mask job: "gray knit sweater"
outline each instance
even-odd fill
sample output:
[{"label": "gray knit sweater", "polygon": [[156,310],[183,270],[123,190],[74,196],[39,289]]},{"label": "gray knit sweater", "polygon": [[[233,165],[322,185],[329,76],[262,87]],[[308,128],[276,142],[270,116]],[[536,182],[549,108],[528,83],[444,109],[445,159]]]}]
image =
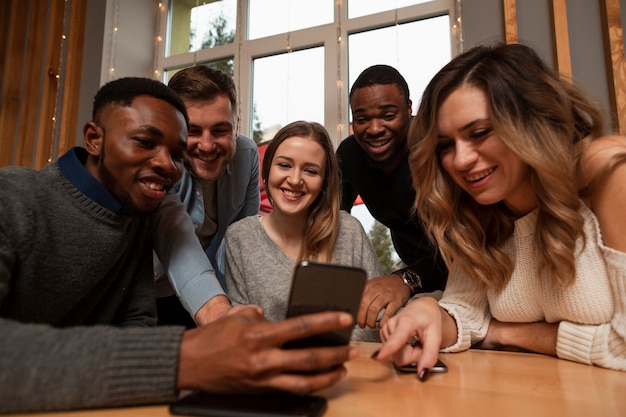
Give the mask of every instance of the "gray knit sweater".
[{"label": "gray knit sweater", "polygon": [[[267,235],[258,216],[251,216],[238,221],[229,227],[225,236],[226,282],[226,293],[234,304],[253,304],[263,307],[267,318],[273,321],[278,321],[285,318],[292,276],[295,265],[294,261]],[[366,271],[368,278],[378,277],[382,275],[378,259],[362,226],[356,218],[341,210],[338,237],[334,248],[336,264],[359,267]],[[368,332],[357,331],[353,333],[353,340],[363,340],[378,341],[378,331],[370,328]]]},{"label": "gray knit sweater", "polygon": [[61,173],[57,164],[53,163],[39,171],[15,167],[0,169],[0,335],[0,413],[130,405],[170,401],[176,397],[176,370],[182,328],[148,327],[155,324],[154,283],[152,278],[151,233],[147,216],[117,214],[103,208],[76,189]]}]

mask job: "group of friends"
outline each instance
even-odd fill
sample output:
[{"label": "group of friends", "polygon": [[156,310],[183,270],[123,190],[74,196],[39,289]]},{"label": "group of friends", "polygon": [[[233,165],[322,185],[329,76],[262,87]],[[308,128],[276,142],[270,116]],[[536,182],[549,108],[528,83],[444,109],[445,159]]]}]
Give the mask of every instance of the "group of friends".
[{"label": "group of friends", "polygon": [[[0,170],[0,412],[43,411],[163,403],[175,400],[182,389],[222,393],[282,390],[305,395],[333,384],[346,375],[345,363],[357,354],[350,346],[280,349],[289,341],[354,325],[353,339],[383,342],[372,360],[417,363],[418,378],[426,380],[440,352],[457,352],[471,348],[514,348],[626,372],[626,220],[621,213],[626,204],[626,137],[605,134],[602,110],[582,91],[553,71],[526,45],[477,46],[453,58],[428,83],[414,117],[407,83],[397,70],[384,64],[364,69],[349,91],[353,133],[336,148],[322,124],[298,120],[280,129],[268,146],[261,167],[255,142],[238,133],[237,96],[232,77],[201,64],[178,71],[166,85],[151,79],[126,77],[104,84],[94,98],[92,120],[85,124],[83,143],[39,171],[15,166]],[[368,278],[356,322],[345,312],[325,312],[284,319],[293,267],[303,259],[364,268]],[[349,212],[358,194],[375,219],[388,228],[402,267],[385,276],[363,227]],[[259,174],[273,208],[270,214],[259,216]],[[439,297],[422,294],[443,290]]]}]

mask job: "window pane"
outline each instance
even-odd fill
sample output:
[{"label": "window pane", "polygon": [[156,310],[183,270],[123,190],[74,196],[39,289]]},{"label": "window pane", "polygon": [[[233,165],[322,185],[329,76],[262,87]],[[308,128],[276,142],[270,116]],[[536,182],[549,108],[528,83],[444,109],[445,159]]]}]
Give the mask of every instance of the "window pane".
[{"label": "window pane", "polygon": [[253,112],[253,136],[257,142],[261,140],[271,139],[280,128],[293,121],[300,120],[314,121],[324,125],[324,51],[323,46],[309,49],[267,57],[255,59],[253,63],[253,79],[252,96],[254,105]]},{"label": "window pane", "polygon": [[408,83],[413,106],[413,114],[415,114],[423,91],[427,84],[437,71],[451,59],[451,37],[449,23],[449,16],[445,15],[375,30],[349,35],[348,42],[349,84],[350,88],[360,73],[369,66],[377,64],[385,64],[393,66],[401,73]]},{"label": "window pane", "polygon": [[425,3],[432,0],[356,0],[348,0],[348,17],[353,18],[362,16],[381,12],[417,4]]},{"label": "window pane", "polygon": [[249,0],[249,15],[248,38],[253,39],[274,35],[330,23],[334,21],[334,0]]},{"label": "window pane", "polygon": [[233,42],[235,33],[237,0],[229,0],[198,1],[194,0],[171,0],[170,6],[168,48],[168,56],[183,53],[191,52]]}]

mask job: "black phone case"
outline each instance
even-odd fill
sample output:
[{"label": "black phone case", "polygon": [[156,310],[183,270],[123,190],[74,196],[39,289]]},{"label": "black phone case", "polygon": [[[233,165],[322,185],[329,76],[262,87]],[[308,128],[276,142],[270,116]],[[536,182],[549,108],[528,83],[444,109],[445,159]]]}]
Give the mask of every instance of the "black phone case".
[{"label": "black phone case", "polygon": [[327,399],[317,396],[299,396],[287,393],[254,394],[212,394],[196,391],[170,404],[170,413],[177,415],[215,417],[318,417],[322,416],[327,407]]},{"label": "black phone case", "polygon": [[[366,272],[360,268],[331,264],[327,264],[304,261],[297,266],[294,272],[286,316],[287,318],[300,315],[324,311],[344,311],[351,314],[355,323],[361,299],[367,278]],[[325,333],[301,340],[289,342],[283,346],[286,348],[298,348],[322,346],[336,346],[349,344],[353,326],[338,331]]]}]

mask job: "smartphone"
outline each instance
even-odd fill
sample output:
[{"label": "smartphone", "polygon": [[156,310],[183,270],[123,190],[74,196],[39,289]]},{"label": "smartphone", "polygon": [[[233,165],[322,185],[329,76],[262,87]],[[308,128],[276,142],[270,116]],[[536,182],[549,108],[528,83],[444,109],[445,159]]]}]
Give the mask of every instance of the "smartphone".
[{"label": "smartphone", "polygon": [[[394,363],[394,367],[399,371],[405,373],[411,372],[416,373],[417,364],[413,363],[406,365],[399,366]],[[448,371],[447,367],[439,358],[436,363],[431,370],[431,373],[444,373]]]},{"label": "smartphone", "polygon": [[[367,277],[366,273],[362,268],[304,261],[297,265],[294,271],[286,316],[288,318],[311,313],[326,311],[343,311],[351,314],[355,323]],[[289,342],[283,346],[286,348],[297,348],[323,346],[334,346],[345,345],[349,343],[354,325],[338,331],[325,333],[313,336],[309,338]]]},{"label": "smartphone", "polygon": [[255,394],[212,394],[196,391],[186,396],[181,398],[170,404],[170,413],[176,415],[223,417],[321,417],[327,407],[327,399],[317,396],[299,396],[287,393]]}]

